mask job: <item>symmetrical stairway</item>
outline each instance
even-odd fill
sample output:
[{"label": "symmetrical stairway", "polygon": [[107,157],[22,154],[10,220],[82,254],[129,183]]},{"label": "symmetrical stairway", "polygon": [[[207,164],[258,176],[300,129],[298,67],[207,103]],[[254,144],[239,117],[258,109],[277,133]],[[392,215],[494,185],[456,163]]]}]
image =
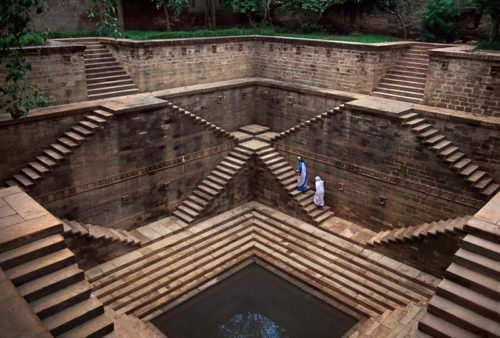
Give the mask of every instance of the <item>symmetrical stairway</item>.
[{"label": "symmetrical stairway", "polygon": [[52,173],[52,169],[61,164],[66,159],[72,155],[73,149],[77,148],[84,142],[94,135],[96,131],[102,129],[105,124],[109,122],[109,120],[114,115],[104,110],[95,110],[88,114],[68,131],[66,132],[31,162],[10,180],[7,181],[7,186],[19,186],[25,189],[33,188],[36,183]]},{"label": "symmetrical stairway", "polygon": [[318,225],[334,215],[329,206],[319,207],[313,203],[314,191],[310,189],[306,192],[301,192],[297,190],[297,174],[295,171],[281,154],[269,145],[266,147],[257,151],[256,154],[258,157],[271,172],[281,185],[285,188],[288,193],[302,210],[307,214],[312,222]]},{"label": "symmetrical stairway", "polygon": [[473,163],[473,160],[470,158],[448,139],[438,130],[433,128],[432,124],[424,118],[420,117],[418,113],[410,112],[399,117],[402,123],[410,128],[412,132],[416,134],[418,138],[422,139],[423,144],[431,149],[447,164],[461,176],[463,177],[465,181],[480,192],[484,197],[491,197],[499,190],[500,186],[485,171],[481,170],[479,166]]},{"label": "symmetrical stairway", "polygon": [[88,94],[88,99],[91,100],[135,94],[139,92],[133,81],[106,46],[100,43],[96,40],[83,40],[78,43],[86,45],[84,53],[84,60],[86,73]]},{"label": "symmetrical stairway", "polygon": [[279,133],[270,140],[275,141],[282,139],[287,136],[289,136],[297,132],[302,129],[306,128],[316,123],[320,122],[327,117],[331,115],[339,113],[344,110],[345,106],[342,104],[314,117],[305,121],[304,121],[297,125],[284,131]]},{"label": "symmetrical stairway", "polygon": [[[104,312],[103,304],[91,295],[91,287],[84,277],[84,273],[76,263],[75,255],[66,246],[64,239],[61,235],[63,228],[62,224],[43,209],[45,215],[37,218],[13,225],[9,236],[2,235],[0,247],[0,266],[14,285],[46,327],[55,336],[68,337],[101,337],[113,330],[113,322]],[[36,211],[40,216],[42,208],[33,200],[26,195],[22,207],[24,211]],[[19,189],[17,186],[9,189]]]},{"label": "symmetrical stairway", "polygon": [[92,284],[94,294],[107,306],[117,312],[129,314],[147,320],[191,297],[224,278],[256,260],[260,261],[281,271],[320,293],[330,302],[340,304],[365,317],[377,316],[415,302],[426,301],[432,294],[438,282],[435,278],[383,256],[362,248],[304,222],[254,202],[250,202],[211,219],[193,225],[187,229],[142,249],[140,253],[132,252],[86,272],[87,277]]},{"label": "symmetrical stairway", "polygon": [[100,240],[106,240],[110,242],[120,242],[126,245],[137,246],[142,245],[142,240],[133,234],[125,230],[109,228],[91,224],[83,223],[73,220],[61,219],[64,228],[63,235],[69,235],[86,236],[91,239]]},{"label": "symmetrical stairway", "polygon": [[379,85],[374,91],[372,95],[396,100],[414,103],[422,103],[423,99],[429,63],[429,50],[436,47],[431,47],[424,45],[416,45],[409,48],[383,78]]},{"label": "symmetrical stairway", "polygon": [[378,233],[366,242],[366,245],[371,246],[401,243],[407,241],[422,240],[434,236],[447,233],[462,233],[465,225],[472,216],[465,216],[463,217],[458,217],[453,219],[443,220],[417,225],[416,226],[402,227],[397,229],[384,231]]},{"label": "symmetrical stairway", "polygon": [[440,283],[436,295],[429,301],[427,313],[419,323],[419,329],[429,335],[435,337],[451,337],[455,338],[476,337],[500,337],[500,229],[497,225],[473,219],[464,227],[468,235],[463,239],[461,248],[456,252],[453,262],[447,269],[445,279]]},{"label": "symmetrical stairway", "polygon": [[209,174],[196,188],[176,209],[172,214],[188,224],[192,223],[202,215],[204,211],[211,203],[225,188],[235,175],[237,175],[249,159],[252,153],[241,147],[235,147]]}]

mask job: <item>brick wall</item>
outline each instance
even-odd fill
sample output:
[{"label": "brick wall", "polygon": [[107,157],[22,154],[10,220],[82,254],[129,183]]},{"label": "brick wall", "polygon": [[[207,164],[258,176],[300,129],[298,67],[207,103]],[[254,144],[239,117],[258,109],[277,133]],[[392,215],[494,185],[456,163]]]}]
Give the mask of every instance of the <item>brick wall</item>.
[{"label": "brick wall", "polygon": [[428,105],[457,110],[480,115],[496,117],[500,117],[500,56],[490,53],[464,51],[457,47],[453,47],[430,52],[430,58],[429,71],[426,85],[424,102]]}]

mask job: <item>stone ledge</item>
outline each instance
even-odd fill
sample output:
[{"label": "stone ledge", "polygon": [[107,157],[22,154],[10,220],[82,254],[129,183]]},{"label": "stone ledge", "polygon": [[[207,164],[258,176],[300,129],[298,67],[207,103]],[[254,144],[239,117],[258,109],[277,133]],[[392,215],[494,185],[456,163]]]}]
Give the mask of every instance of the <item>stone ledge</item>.
[{"label": "stone ledge", "polygon": [[441,57],[463,59],[475,60],[496,62],[500,62],[500,52],[484,51],[474,51],[474,46],[454,46],[452,47],[438,48],[429,51],[430,58],[437,57]]}]

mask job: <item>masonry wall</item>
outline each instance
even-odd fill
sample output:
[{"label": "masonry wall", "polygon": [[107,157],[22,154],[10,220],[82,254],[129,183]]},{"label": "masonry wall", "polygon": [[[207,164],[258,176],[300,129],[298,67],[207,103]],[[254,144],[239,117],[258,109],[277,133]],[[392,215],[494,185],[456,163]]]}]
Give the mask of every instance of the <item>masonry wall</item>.
[{"label": "masonry wall", "polygon": [[500,57],[493,54],[487,55],[476,54],[462,51],[453,48],[448,51],[431,52],[428,76],[424,96],[424,102],[428,105],[457,110],[480,115],[496,117],[500,117]]},{"label": "masonry wall", "polygon": [[129,229],[168,215],[230,150],[234,142],[223,136],[218,136],[207,128],[194,123],[186,117],[165,108],[160,109],[117,115],[110,124],[90,138],[49,175],[30,190],[30,194],[43,204],[46,208],[59,217],[77,220],[98,225]]},{"label": "masonry wall", "polygon": [[[413,133],[394,119],[353,111],[346,111],[323,120],[278,141],[275,145],[294,167],[296,163],[296,155],[302,155],[309,167],[309,183],[312,187],[314,176],[320,176],[325,180],[326,196],[326,204],[332,208],[337,215],[377,231],[404,225],[412,225],[474,213],[485,201],[458,175],[450,169],[430,150],[422,145]],[[464,126],[456,126],[458,130]]]},{"label": "masonry wall", "polygon": [[47,0],[48,8],[41,14],[32,15],[30,24],[33,30],[67,31],[74,31],[95,30],[95,23],[89,22],[87,13],[91,6],[92,0]]}]

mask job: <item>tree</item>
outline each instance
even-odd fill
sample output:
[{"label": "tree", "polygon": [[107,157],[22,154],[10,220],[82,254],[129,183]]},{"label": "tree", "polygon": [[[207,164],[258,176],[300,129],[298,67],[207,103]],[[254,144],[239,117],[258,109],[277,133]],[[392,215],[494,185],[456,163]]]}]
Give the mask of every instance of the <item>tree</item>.
[{"label": "tree", "polygon": [[331,6],[335,5],[344,4],[349,1],[354,1],[359,2],[359,0],[290,0],[285,2],[285,6],[291,9],[302,9],[302,10],[314,12],[319,14],[318,20],[322,18],[324,14]]},{"label": "tree", "polygon": [[2,0],[0,3],[0,66],[6,70],[5,83],[0,86],[0,108],[8,112],[14,119],[28,115],[29,111],[36,107],[45,105],[45,98],[36,84],[27,80],[27,72],[31,69],[31,65],[22,54],[23,39],[29,32],[28,24],[33,11],[39,14],[48,8],[47,3],[41,0]]},{"label": "tree", "polygon": [[417,0],[376,0],[376,4],[379,9],[395,16],[396,16],[400,24],[403,33],[404,39],[408,39],[408,33],[407,26],[406,22],[408,17],[415,9],[418,2]]},{"label": "tree", "polygon": [[430,0],[427,5],[426,9],[421,13],[422,29],[422,38],[424,41],[437,42],[451,42],[459,38],[459,33],[456,28],[456,20],[461,14],[460,9],[455,5],[454,0]]},{"label": "tree", "polygon": [[491,24],[489,38],[490,42],[500,40],[500,0],[471,0],[471,3],[475,6],[478,13],[482,15],[489,15],[491,18]]},{"label": "tree", "polygon": [[189,1],[187,0],[152,0],[150,1],[154,2],[158,10],[161,8],[163,8],[166,21],[166,27],[167,31],[171,31],[170,20],[168,10],[169,8],[173,9],[174,12],[177,17],[180,14],[183,9],[189,7]]},{"label": "tree", "polygon": [[94,21],[96,22],[97,34],[106,36],[110,35],[116,38],[120,37],[118,13],[117,7],[119,4],[119,0],[92,0],[92,5],[88,11],[88,17],[91,22]]}]

